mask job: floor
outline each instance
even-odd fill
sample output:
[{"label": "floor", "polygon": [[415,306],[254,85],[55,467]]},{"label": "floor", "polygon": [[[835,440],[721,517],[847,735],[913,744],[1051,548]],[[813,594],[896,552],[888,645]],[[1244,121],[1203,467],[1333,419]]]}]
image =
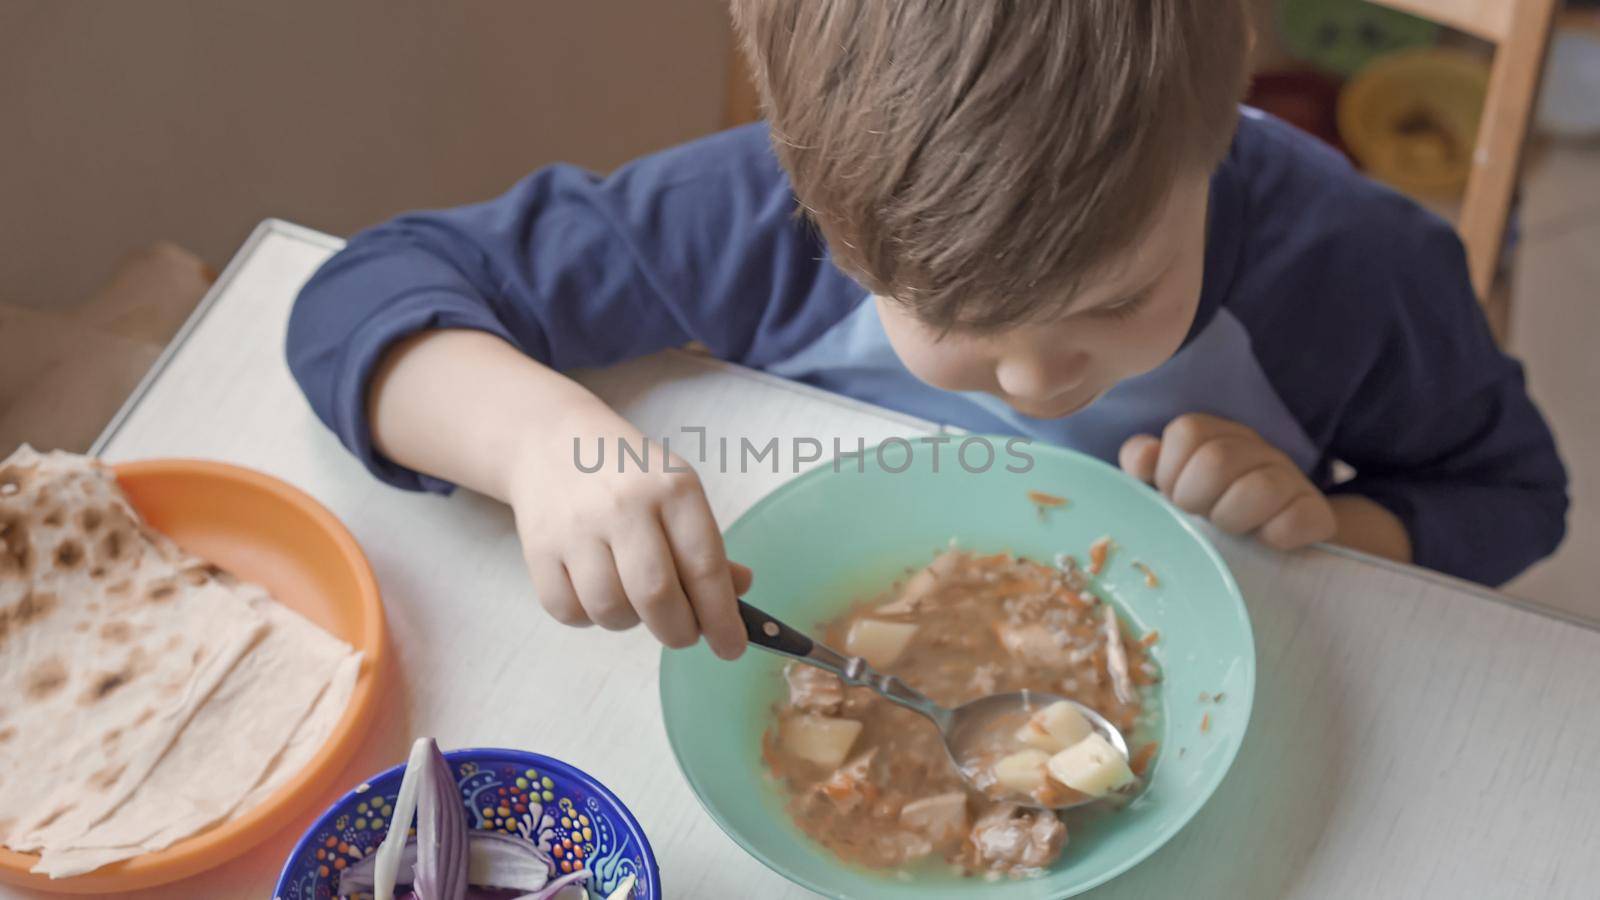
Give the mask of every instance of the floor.
[{"label": "floor", "polygon": [[1600,346],[1600,140],[1587,143],[1552,145],[1537,153],[1524,186],[1521,239],[1514,279],[1510,350],[1524,362],[1532,392],[1554,428],[1572,480],[1568,535],[1561,549],[1507,587],[1515,596],[1600,620],[1600,502]]},{"label": "floor", "polygon": [[[1511,351],[1524,361],[1532,391],[1554,427],[1572,477],[1572,504],[1567,541],[1558,552],[1507,587],[1514,596],[1600,621],[1600,525],[1600,354],[1594,345],[1600,336],[1600,142],[1544,146],[1535,153],[1524,189],[1521,242],[1514,278]],[[0,306],[0,457],[25,438],[43,446],[84,450],[203,291],[211,275],[200,262],[172,246],[158,246],[131,257],[105,292],[63,315],[53,328],[33,312]],[[5,373],[33,356],[43,360],[24,381]],[[75,402],[56,402],[69,393]]]},{"label": "floor", "polygon": [[116,266],[113,277],[92,295],[77,302],[32,306],[0,302],[0,459],[23,441],[42,449],[87,450],[195,306],[216,275],[202,260],[182,248],[161,242],[126,255]]}]

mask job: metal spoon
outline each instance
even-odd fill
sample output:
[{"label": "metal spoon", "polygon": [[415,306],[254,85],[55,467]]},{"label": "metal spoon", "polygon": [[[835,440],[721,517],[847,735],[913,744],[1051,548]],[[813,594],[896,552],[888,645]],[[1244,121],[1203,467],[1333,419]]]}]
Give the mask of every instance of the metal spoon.
[{"label": "metal spoon", "polygon": [[[972,774],[961,762],[964,751],[989,730],[996,721],[1060,701],[1070,702],[1119,753],[1128,757],[1127,741],[1117,728],[1095,710],[1076,701],[1043,692],[1025,690],[987,695],[949,710],[909,686],[895,676],[877,672],[862,657],[848,657],[797,630],[740,599],[737,605],[751,643],[764,649],[835,674],[847,684],[866,687],[890,701],[923,715],[939,729],[948,757],[965,780],[972,784]],[[1097,799],[1073,792],[1074,799],[1053,809],[1067,809],[1093,802]],[[1039,807],[1037,800],[1024,794],[1001,798],[1024,806]]]}]

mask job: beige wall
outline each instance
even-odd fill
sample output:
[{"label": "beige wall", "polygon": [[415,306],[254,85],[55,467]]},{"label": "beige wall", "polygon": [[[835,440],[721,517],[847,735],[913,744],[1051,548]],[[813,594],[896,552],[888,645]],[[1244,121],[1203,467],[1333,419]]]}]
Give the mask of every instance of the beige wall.
[{"label": "beige wall", "polygon": [[0,300],[42,306],[76,303],[107,277],[120,254],[162,238],[178,241],[219,267],[261,217],[278,216],[343,234],[406,208],[466,202],[494,194],[534,167],[559,159],[605,169],[646,151],[711,131],[720,123],[728,48],[722,0],[139,0],[3,0],[0,4]]}]

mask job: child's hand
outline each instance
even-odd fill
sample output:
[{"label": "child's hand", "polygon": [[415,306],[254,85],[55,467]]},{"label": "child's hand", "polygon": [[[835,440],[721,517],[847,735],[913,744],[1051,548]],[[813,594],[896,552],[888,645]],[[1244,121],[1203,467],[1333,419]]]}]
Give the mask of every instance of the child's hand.
[{"label": "child's hand", "polygon": [[1206,414],[1187,414],[1171,421],[1159,438],[1138,434],[1124,443],[1118,456],[1121,467],[1135,477],[1152,484],[1182,510],[1205,516],[1223,530],[1233,534],[1256,533],[1265,544],[1281,549],[1291,549],[1333,538],[1338,524],[1329,501],[1282,451],[1278,450],[1246,426]]},{"label": "child's hand", "polygon": [[[668,460],[659,442],[649,444],[648,473],[628,457],[625,472],[618,473],[618,438],[626,439],[635,452],[643,455],[644,437],[614,412],[597,404],[557,423],[546,419],[520,447],[507,481],[507,493],[516,517],[525,557],[541,605],[563,624],[621,630],[643,622],[661,643],[676,648],[693,645],[703,633],[715,654],[729,660],[741,655],[747,637],[734,600],[750,586],[751,571],[728,561],[721,536],[697,475],[674,453],[670,464],[683,472],[663,471]],[[591,474],[580,470],[574,457],[573,435],[578,435],[583,463],[592,467],[601,438],[605,446],[605,464]]]}]

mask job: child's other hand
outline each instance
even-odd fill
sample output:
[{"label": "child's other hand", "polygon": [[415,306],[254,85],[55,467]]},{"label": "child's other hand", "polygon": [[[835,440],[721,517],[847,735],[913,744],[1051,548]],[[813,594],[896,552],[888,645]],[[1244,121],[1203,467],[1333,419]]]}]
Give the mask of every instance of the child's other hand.
[{"label": "child's other hand", "polygon": [[1120,466],[1131,475],[1152,484],[1181,509],[1206,517],[1223,530],[1235,534],[1255,533],[1264,542],[1278,549],[1292,549],[1333,538],[1337,525],[1334,511],[1328,500],[1283,452],[1272,446],[1247,426],[1206,414],[1187,414],[1174,419],[1159,436],[1137,435],[1127,440],[1119,452]]},{"label": "child's other hand", "polygon": [[[611,410],[602,407],[540,423],[522,443],[507,481],[507,493],[517,521],[525,558],[541,604],[557,621],[574,626],[598,625],[609,630],[624,630],[642,622],[663,645],[676,648],[692,646],[702,634],[715,654],[729,660],[742,654],[747,637],[735,601],[751,584],[751,571],[728,561],[721,535],[697,475],[675,453],[669,462],[678,472],[664,471],[668,460],[660,443],[650,442],[647,473],[628,457],[625,472],[618,473],[618,438],[626,439],[635,452],[643,455],[644,436]],[[605,449],[604,465],[590,474],[579,469],[574,456],[573,435],[579,436],[583,465],[592,467],[602,438]]]}]

